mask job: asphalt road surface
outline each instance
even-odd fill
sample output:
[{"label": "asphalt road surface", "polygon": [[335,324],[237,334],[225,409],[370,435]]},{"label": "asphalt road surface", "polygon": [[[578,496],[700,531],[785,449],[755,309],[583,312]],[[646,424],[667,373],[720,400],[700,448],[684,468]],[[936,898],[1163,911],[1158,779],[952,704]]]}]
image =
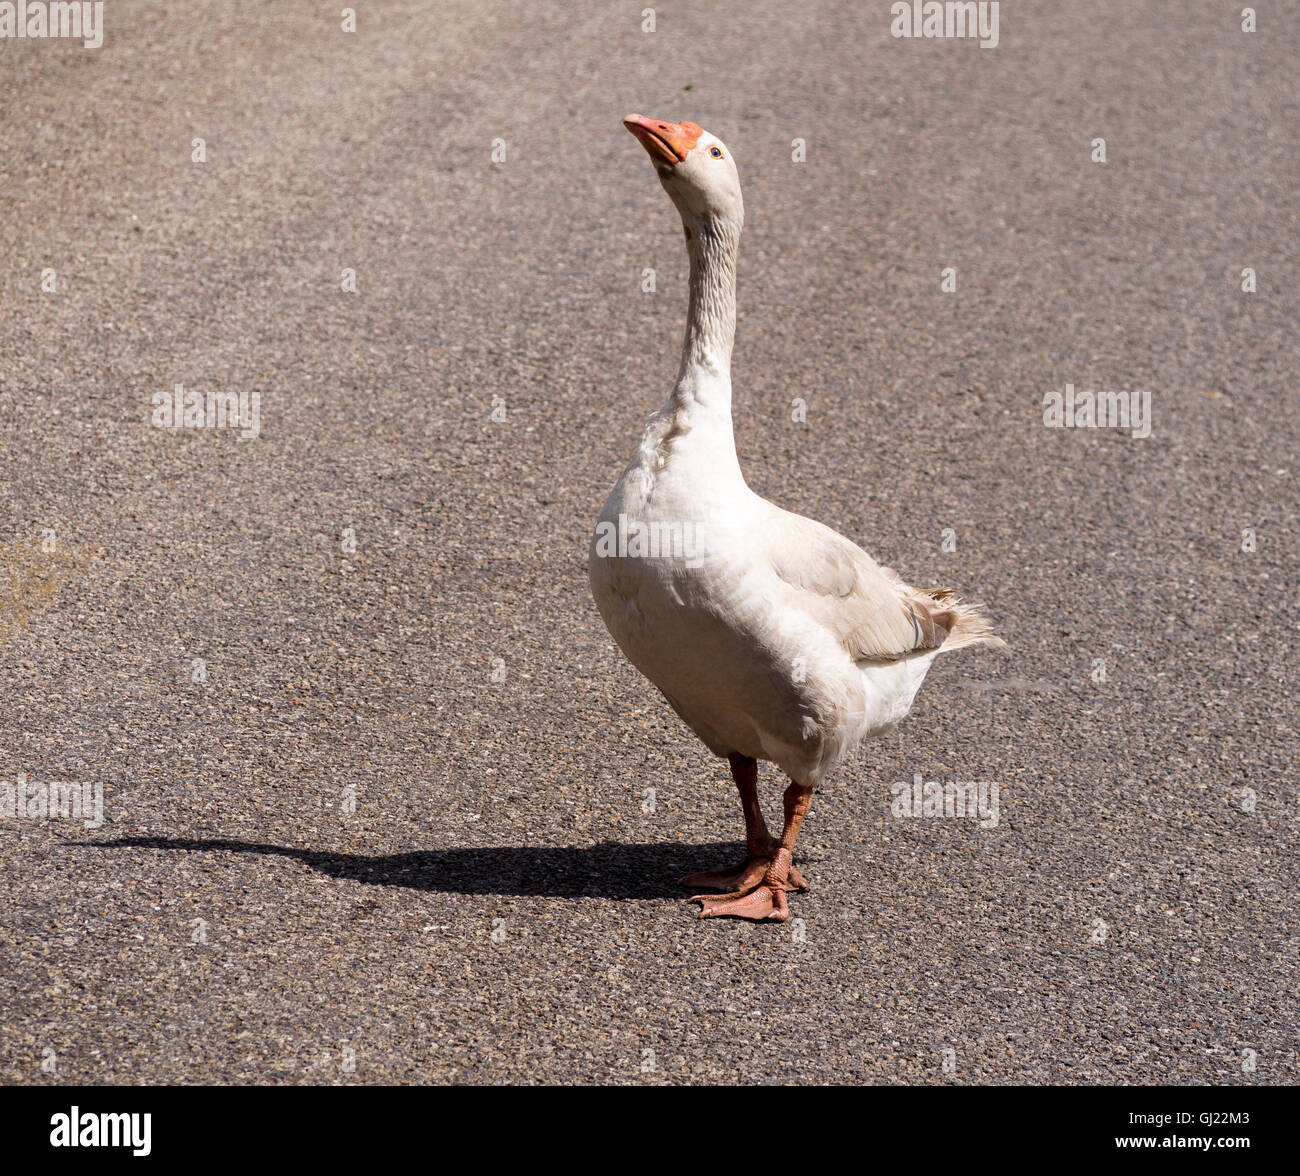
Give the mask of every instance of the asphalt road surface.
[{"label": "asphalt road surface", "polygon": [[[6,1083],[1295,1083],[1298,1074],[1296,696],[1298,107],[1296,14],[1265,4],[1248,34],[1234,4],[1113,1],[1002,6],[998,44],[892,37],[886,3],[662,4],[648,33],[638,4],[402,0],[361,6],[355,33],[327,3],[108,2],[101,49],[56,40],[0,40],[0,780],[80,782],[102,790],[103,820],[15,812],[0,819],[0,1075]],[[1011,648],[939,659],[901,733],[866,747],[815,800],[799,856],[812,885],[786,926],[696,920],[674,878],[737,855],[742,821],[728,776],[613,647],[588,596],[585,550],[597,510],[676,373],[687,276],[680,226],[641,148],[619,125],[628,111],[699,122],[729,143],[746,186],[735,382],[738,449],[753,488],[846,534],[915,583],[942,583],[984,603]],[[1045,426],[1043,396],[1066,387],[1149,395],[1151,432]],[[998,821],[895,816],[892,783],[996,781]],[[175,388],[259,398],[258,430],[156,427],[153,398]],[[783,781],[763,770],[770,817]]]}]

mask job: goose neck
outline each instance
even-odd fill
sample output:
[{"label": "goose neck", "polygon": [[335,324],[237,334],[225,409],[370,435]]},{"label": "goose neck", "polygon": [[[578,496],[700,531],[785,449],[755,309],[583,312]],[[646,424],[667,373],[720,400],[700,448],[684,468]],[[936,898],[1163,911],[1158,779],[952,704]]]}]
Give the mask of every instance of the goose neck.
[{"label": "goose neck", "polygon": [[682,377],[692,370],[711,377],[729,380],[730,362],[736,323],[736,277],[740,226],[720,218],[683,217],[690,261],[688,317],[682,357]]}]

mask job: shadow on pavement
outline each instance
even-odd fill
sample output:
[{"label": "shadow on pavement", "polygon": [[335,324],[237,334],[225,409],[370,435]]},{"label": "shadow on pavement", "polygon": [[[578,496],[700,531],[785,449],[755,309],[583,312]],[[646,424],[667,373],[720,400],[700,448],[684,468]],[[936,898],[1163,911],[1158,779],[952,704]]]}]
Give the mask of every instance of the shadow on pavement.
[{"label": "shadow on pavement", "polygon": [[448,893],[643,899],[686,896],[675,880],[684,873],[743,860],[744,846],[733,842],[689,845],[681,843],[625,844],[606,842],[590,847],[501,847],[414,852],[376,856],[320,851],[227,839],[177,839],[137,837],[65,844],[103,849],[148,849],[179,852],[243,853],[293,858],[324,874],[366,883]]}]

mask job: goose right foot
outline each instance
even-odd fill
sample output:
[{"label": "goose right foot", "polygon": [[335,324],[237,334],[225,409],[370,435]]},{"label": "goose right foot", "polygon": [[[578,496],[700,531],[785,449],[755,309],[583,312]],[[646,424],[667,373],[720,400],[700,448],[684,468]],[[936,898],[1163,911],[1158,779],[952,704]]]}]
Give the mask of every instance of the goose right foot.
[{"label": "goose right foot", "polygon": [[[750,856],[738,866],[702,871],[682,877],[679,881],[680,885],[691,890],[714,890],[729,894],[744,893],[752,890],[762,882],[774,860],[776,851],[775,846],[770,856]],[[798,869],[791,865],[782,886],[784,892],[806,891],[809,885]]]}]

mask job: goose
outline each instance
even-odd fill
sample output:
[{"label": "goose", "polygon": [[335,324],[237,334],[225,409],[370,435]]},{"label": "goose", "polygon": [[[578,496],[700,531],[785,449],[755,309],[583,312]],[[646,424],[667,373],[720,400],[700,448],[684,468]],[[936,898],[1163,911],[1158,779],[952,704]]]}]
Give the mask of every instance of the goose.
[{"label": "goose", "polygon": [[[906,715],[931,664],[939,654],[977,645],[1001,646],[986,617],[944,588],[916,589],[829,527],[785,510],[752,492],[741,473],[732,430],[730,364],[736,321],[736,263],[744,216],[741,187],[732,153],[720,139],[691,122],[672,123],[632,114],[622,122],[644,147],[681,218],[689,257],[689,305],[680,365],[670,398],[650,417],[639,446],[602,508],[589,549],[589,581],[599,613],[619,649],[714,755],[728,760],[746,824],[746,859],[739,864],[688,875],[680,881],[695,894],[700,916],[783,922],[790,918],[787,894],[809,886],[792,860],[795,843],[814,793],[864,739],[887,733]],[[781,838],[771,836],[762,814],[757,787],[759,760],[771,762],[788,778]]]}]

